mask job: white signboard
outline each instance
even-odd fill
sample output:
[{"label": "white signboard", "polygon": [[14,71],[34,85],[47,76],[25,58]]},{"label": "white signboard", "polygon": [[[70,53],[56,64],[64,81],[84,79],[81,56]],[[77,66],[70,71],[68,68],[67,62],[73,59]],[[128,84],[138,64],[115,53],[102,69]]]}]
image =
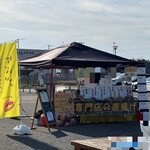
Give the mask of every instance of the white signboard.
[{"label": "white signboard", "polygon": [[88,88],[86,86],[85,89],[85,93],[84,97],[85,99],[89,99],[90,97],[88,92]]},{"label": "white signboard", "polygon": [[41,93],[40,91],[40,96],[42,100],[42,102],[49,102],[49,100],[46,92],[42,91]]},{"label": "white signboard", "polygon": [[144,121],[148,121],[149,119],[149,112],[143,112],[143,119]]},{"label": "white signboard", "polygon": [[100,90],[100,86],[97,86],[96,89],[96,94],[95,98],[98,99],[100,99],[101,91]]},{"label": "white signboard", "polygon": [[94,97],[94,89],[92,88],[88,88],[88,97],[90,98]]},{"label": "white signboard", "polygon": [[114,95],[111,87],[108,87],[107,92],[108,90],[108,97],[113,97]]},{"label": "white signboard", "polygon": [[137,76],[137,82],[140,83],[146,83],[146,76]]},{"label": "white signboard", "polygon": [[85,87],[84,86],[80,86],[80,95],[84,97],[85,95]]},{"label": "white signboard", "polygon": [[148,102],[140,102],[139,105],[140,109],[149,109]]},{"label": "white signboard", "polygon": [[48,120],[49,121],[53,121],[54,120],[53,113],[49,111],[47,112],[46,112]]},{"label": "white signboard", "polygon": [[138,92],[147,92],[147,88],[146,85],[138,85]]},{"label": "white signboard", "polygon": [[141,100],[147,100],[148,98],[147,93],[139,93],[138,95],[138,99]]},{"label": "white signboard", "polygon": [[138,67],[137,70],[137,74],[146,74],[146,68],[144,67]]},{"label": "white signboard", "polygon": [[90,87],[80,86],[80,95],[84,97],[83,98],[87,99],[94,98],[99,99],[103,99],[113,97],[115,96],[115,98],[120,97],[132,96],[132,90],[131,86],[100,86]]}]

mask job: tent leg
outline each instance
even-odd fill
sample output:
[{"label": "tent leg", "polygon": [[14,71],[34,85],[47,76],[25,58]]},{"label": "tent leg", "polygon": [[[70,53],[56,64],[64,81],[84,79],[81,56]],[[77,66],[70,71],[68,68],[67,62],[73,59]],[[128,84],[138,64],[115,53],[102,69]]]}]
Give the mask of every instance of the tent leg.
[{"label": "tent leg", "polygon": [[51,79],[50,86],[50,95],[49,100],[51,103],[52,98],[52,94],[53,86],[53,68],[51,68],[51,77],[50,81]]}]

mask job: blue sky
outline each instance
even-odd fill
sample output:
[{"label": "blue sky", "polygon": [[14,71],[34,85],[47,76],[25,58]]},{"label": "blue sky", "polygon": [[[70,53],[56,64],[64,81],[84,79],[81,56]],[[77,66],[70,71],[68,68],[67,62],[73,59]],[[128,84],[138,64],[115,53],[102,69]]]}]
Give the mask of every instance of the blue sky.
[{"label": "blue sky", "polygon": [[25,38],[24,40],[20,40],[20,48],[30,48],[47,49],[49,44],[52,48],[75,41],[79,42],[83,42],[87,45],[113,54],[113,42],[115,42],[118,47],[117,51],[117,55],[122,56],[128,58],[141,58],[150,59],[150,10],[149,12],[150,4],[149,0],[140,1],[142,0],[73,0],[8,0],[0,0],[0,43],[7,41],[15,40],[19,38]]}]

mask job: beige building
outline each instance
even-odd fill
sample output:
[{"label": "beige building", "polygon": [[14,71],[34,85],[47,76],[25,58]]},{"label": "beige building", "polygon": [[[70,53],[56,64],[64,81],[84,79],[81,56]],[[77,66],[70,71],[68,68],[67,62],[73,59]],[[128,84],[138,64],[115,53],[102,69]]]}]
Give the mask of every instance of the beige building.
[{"label": "beige building", "polygon": [[47,51],[47,50],[31,49],[19,49],[19,55],[18,56],[20,60],[26,59],[27,58],[32,57],[36,55],[41,54]]}]

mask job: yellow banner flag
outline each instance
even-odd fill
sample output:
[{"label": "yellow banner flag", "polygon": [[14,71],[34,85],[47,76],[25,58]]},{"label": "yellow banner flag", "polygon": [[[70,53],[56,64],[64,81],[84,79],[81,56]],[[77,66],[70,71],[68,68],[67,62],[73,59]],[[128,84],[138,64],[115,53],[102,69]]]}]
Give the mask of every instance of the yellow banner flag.
[{"label": "yellow banner flag", "polygon": [[18,59],[16,46],[16,42],[12,42],[14,43],[9,43],[0,45],[0,118],[13,117],[20,116],[19,99],[19,94],[18,69]]}]

